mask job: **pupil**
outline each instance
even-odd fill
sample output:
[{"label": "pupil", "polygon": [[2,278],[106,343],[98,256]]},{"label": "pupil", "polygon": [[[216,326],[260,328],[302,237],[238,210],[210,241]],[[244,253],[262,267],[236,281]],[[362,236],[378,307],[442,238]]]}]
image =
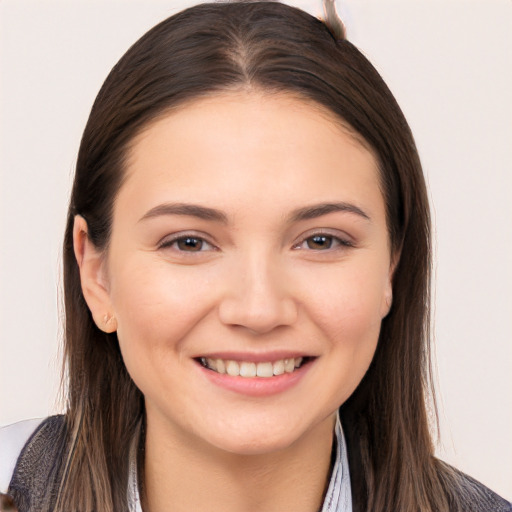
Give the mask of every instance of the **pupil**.
[{"label": "pupil", "polygon": [[316,235],[318,236],[314,236],[309,239],[308,244],[309,248],[314,249],[321,249],[330,248],[332,242],[332,238],[328,236],[320,235]]},{"label": "pupil", "polygon": [[202,245],[202,241],[198,239],[190,237],[187,237],[182,239],[178,241],[178,245],[180,249],[180,250],[189,251],[198,251],[201,249]]}]

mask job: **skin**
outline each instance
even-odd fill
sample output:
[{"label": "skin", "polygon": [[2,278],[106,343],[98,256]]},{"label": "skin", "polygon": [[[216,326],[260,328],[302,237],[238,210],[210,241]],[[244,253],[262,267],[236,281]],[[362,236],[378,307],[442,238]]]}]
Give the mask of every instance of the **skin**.
[{"label": "skin", "polygon": [[[228,92],[194,101],[160,118],[141,133],[131,145],[125,180],[115,202],[112,235],[107,254],[98,252],[88,239],[85,220],[76,217],[74,238],[84,294],[98,327],[106,331],[117,331],[122,354],[131,377],[144,394],[147,413],[144,506],[146,511],[178,510],[316,511],[321,505],[329,476],[333,427],[338,407],[349,397],[366,372],[376,348],[382,318],[388,313],[391,302],[392,265],[384,205],[375,158],[343,125],[320,107],[288,95],[253,92]],[[248,396],[214,384],[196,358],[218,353],[271,357],[277,350],[312,357],[300,379],[286,390],[266,396]],[[199,218],[190,214],[162,212],[162,204],[194,204],[220,211],[224,220]],[[310,218],[296,218],[298,210],[342,201],[349,209],[318,212]],[[175,235],[194,237],[193,246],[174,240]]]}]

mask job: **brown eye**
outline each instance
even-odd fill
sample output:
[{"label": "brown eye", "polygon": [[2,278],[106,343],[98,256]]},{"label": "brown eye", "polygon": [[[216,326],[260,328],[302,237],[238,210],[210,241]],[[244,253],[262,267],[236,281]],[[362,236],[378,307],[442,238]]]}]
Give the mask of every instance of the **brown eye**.
[{"label": "brown eye", "polygon": [[330,249],[332,246],[334,237],[326,235],[314,235],[316,236],[309,237],[306,242],[308,248],[314,250],[321,250]]},{"label": "brown eye", "polygon": [[194,234],[176,234],[173,238],[165,240],[158,245],[158,249],[166,251],[170,250],[176,253],[200,253],[208,251],[214,251],[218,249],[202,237]]},{"label": "brown eye", "polygon": [[203,248],[204,242],[202,239],[194,237],[184,237],[175,241],[177,247],[180,251],[195,252],[200,252]]},{"label": "brown eye", "polygon": [[302,239],[300,242],[293,246],[293,249],[298,250],[307,250],[317,252],[341,250],[354,247],[354,243],[350,240],[344,237],[340,237],[326,232],[318,232]]}]

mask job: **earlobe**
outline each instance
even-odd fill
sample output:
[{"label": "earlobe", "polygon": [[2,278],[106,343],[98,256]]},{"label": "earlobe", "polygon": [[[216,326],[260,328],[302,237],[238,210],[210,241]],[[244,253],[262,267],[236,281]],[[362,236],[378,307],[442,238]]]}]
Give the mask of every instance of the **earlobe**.
[{"label": "earlobe", "polygon": [[385,294],[384,299],[383,309],[381,319],[385,318],[389,313],[392,305],[392,286],[390,282],[389,289],[390,290],[386,290]]},{"label": "earlobe", "polygon": [[103,317],[103,323],[101,327],[97,324],[100,329],[107,333],[111,333],[117,331],[117,321],[114,315],[112,314],[106,313]]},{"label": "earlobe", "polygon": [[96,324],[98,328],[105,332],[110,333],[117,330],[117,323],[115,317],[112,312],[112,307],[108,287],[108,283],[106,277],[104,253],[96,248],[89,238],[87,222],[82,216],[78,215],[74,218],[73,237],[73,241],[75,256],[79,269],[82,292]]},{"label": "earlobe", "polygon": [[386,285],[384,292],[381,318],[384,319],[389,313],[391,309],[393,300],[393,281],[394,273],[396,269],[399,259],[399,255],[395,254],[392,259],[389,270],[388,277]]}]

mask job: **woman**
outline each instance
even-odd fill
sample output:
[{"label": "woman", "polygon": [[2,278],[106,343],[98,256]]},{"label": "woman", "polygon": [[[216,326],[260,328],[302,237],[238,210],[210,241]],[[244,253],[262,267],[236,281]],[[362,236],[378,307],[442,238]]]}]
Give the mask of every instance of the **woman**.
[{"label": "woman", "polygon": [[69,378],[69,406],[65,417],[52,417],[37,428],[19,458],[8,489],[20,510],[317,510],[510,510],[510,503],[434,458],[424,399],[429,396],[428,321],[430,252],[428,204],[420,164],[407,123],[387,87],[369,62],[347,41],[333,12],[326,24],[294,8],[266,2],[199,5],[160,23],[133,46],[113,69],[96,99],[82,139],[70,205],[64,247],[66,322],[66,359]]}]

